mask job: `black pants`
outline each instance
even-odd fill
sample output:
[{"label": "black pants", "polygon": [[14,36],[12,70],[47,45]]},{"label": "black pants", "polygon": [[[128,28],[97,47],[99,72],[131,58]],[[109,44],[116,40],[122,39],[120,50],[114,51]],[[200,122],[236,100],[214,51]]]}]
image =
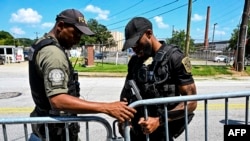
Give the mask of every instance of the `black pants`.
[{"label": "black pants", "polygon": [[[183,118],[176,120],[168,123],[169,129],[169,141],[174,141],[174,138],[176,138],[183,133],[185,126],[185,119]],[[130,130],[131,141],[142,141],[146,140],[146,135],[142,133],[140,125],[136,124],[134,124],[133,127],[135,127]],[[166,141],[166,139],[165,126],[161,126],[155,131],[151,134],[149,134],[149,137],[151,141]],[[188,117],[188,124],[191,121],[194,115],[192,112]]]},{"label": "black pants", "polygon": [[[155,134],[157,135],[151,135],[150,133],[149,137],[150,141],[166,141],[166,137],[164,136],[159,135]],[[130,134],[131,136],[131,141],[146,141],[146,135],[142,134],[144,135],[138,135]],[[169,137],[169,141],[174,141],[173,137]]]},{"label": "black pants", "polygon": [[[166,137],[165,130],[162,128],[158,128],[156,131],[150,134],[149,133],[149,137],[150,141],[166,141]],[[131,128],[130,135],[131,141],[146,141],[146,135],[141,132],[141,129],[139,129],[136,131],[132,129]],[[169,141],[174,141],[173,137],[170,133],[169,137]]]},{"label": "black pants", "polygon": [[[48,124],[49,132],[49,137],[50,141],[66,141],[65,126],[64,128],[65,124],[63,123],[50,123],[52,124]],[[32,130],[35,135],[42,139],[42,141],[46,141],[45,128],[44,124],[33,124],[32,126]],[[70,141],[78,141],[79,126],[78,123],[71,123],[69,126],[69,137]]]},{"label": "black pants", "polygon": [[[63,123],[49,123],[48,125],[49,131],[49,135],[50,141],[66,141],[65,126],[65,124]],[[69,131],[69,135],[70,141],[78,141],[78,133],[80,132],[80,128],[79,123],[70,123],[68,127]],[[47,140],[46,139],[45,132],[45,125],[43,124],[31,124],[33,133],[34,134],[38,137],[43,141]],[[50,116],[48,112],[36,112],[39,111],[37,108],[36,106],[36,108],[30,115],[30,117],[35,117]],[[38,114],[39,113],[41,114]]]}]

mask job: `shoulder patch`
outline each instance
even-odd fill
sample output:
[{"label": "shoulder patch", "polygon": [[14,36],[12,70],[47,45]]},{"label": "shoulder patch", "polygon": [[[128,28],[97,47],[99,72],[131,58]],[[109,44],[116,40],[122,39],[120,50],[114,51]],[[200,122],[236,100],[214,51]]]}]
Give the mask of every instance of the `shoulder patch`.
[{"label": "shoulder patch", "polygon": [[189,73],[191,73],[192,67],[189,57],[185,57],[182,59],[182,63],[184,66],[185,70]]},{"label": "shoulder patch", "polygon": [[52,85],[52,86],[56,86],[63,85],[64,79],[65,81],[65,76],[62,70],[60,69],[52,69],[49,73],[49,79]]}]

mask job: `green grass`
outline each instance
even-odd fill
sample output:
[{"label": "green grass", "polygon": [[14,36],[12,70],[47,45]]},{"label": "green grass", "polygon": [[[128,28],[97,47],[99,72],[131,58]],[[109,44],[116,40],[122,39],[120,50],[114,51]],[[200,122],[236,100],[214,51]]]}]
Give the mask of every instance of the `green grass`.
[{"label": "green grass", "polygon": [[[93,66],[87,67],[81,66],[82,62],[84,62],[85,61],[81,58],[76,60],[76,58],[72,58],[70,59],[74,67],[75,64],[75,70],[77,70],[79,72],[100,72],[119,73],[126,73],[127,71],[127,65],[125,64],[118,64],[101,62],[95,62]],[[206,76],[225,75],[232,75],[232,72],[230,66],[218,66],[210,65],[212,66],[206,65],[193,65],[192,68],[192,74],[195,76]],[[245,71],[249,76],[250,74],[250,66],[247,66]],[[74,62],[78,61],[77,62],[77,63]]]},{"label": "green grass", "polygon": [[83,58],[71,58],[70,60],[72,63],[74,67],[75,65],[75,70],[77,70],[79,72],[108,72],[113,73],[111,72],[120,73],[126,73],[127,71],[127,65],[123,64],[117,64],[117,65],[114,63],[110,63],[94,62],[94,65],[92,66],[87,67],[80,65],[83,64],[84,60]]},{"label": "green grass", "polygon": [[249,76],[250,74],[250,66],[247,66],[245,71]]},{"label": "green grass", "polygon": [[193,65],[192,68],[192,74],[196,76],[212,76],[224,74],[225,75],[231,75],[232,73],[230,71],[230,67],[226,66],[215,66],[199,65]]},{"label": "green grass", "polygon": [[117,65],[113,63],[105,63],[97,62],[99,63],[94,63],[94,66],[86,67],[81,66],[77,65],[76,65],[75,69],[79,71],[80,72],[108,72],[113,73],[111,72],[119,73],[123,73],[127,72],[127,65],[117,64]]}]

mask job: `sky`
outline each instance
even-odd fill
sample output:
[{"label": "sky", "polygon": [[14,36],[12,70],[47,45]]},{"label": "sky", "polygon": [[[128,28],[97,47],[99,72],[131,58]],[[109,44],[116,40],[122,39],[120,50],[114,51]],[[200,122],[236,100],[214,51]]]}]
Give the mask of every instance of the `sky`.
[{"label": "sky", "polygon": [[[158,39],[162,39],[171,38],[173,29],[178,31],[183,30],[186,32],[187,27],[188,5],[188,0],[0,0],[0,16],[1,20],[0,27],[0,31],[6,31],[16,38],[26,38],[35,39],[36,37],[40,37],[51,30],[54,25],[56,15],[64,10],[73,8],[81,11],[84,15],[86,20],[95,19],[101,24],[105,26],[111,31],[116,31],[124,33],[124,29],[129,20],[137,16],[141,16],[149,19],[153,25],[153,32]],[[204,42],[206,22],[208,7],[210,7],[209,30],[208,38],[210,42],[214,36],[214,41],[218,41],[229,40],[234,29],[239,28],[236,26],[241,23],[244,4],[244,0],[192,0],[192,8],[190,30],[190,37],[196,41],[194,42]]]}]

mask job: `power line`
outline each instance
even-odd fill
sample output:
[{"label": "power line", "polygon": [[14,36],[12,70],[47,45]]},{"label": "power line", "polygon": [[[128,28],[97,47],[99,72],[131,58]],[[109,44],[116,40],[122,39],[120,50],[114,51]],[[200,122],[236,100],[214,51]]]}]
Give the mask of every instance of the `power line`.
[{"label": "power line", "polygon": [[[140,14],[137,15],[143,15],[150,12],[154,11],[167,6],[177,2],[179,0],[174,0],[176,1],[171,2],[159,7],[153,9]],[[109,26],[114,25],[120,23],[124,21],[126,21],[132,18],[130,17],[125,19],[124,19],[114,23],[112,23],[108,25],[105,26]]]},{"label": "power line", "polygon": [[153,9],[148,11],[141,14],[142,15],[152,12],[156,10],[160,10],[158,9],[165,7],[174,3],[178,1],[178,0],[171,2],[159,7]]},{"label": "power line", "polygon": [[[226,4],[229,4],[226,7],[230,7],[227,9],[228,11],[224,10],[221,12],[212,15],[211,20],[210,20],[211,22],[217,22],[217,23],[220,23],[220,27],[224,26],[225,25],[228,26],[228,23],[231,22],[231,21],[233,18],[238,16],[238,13],[234,13],[234,11],[236,11],[237,9],[241,9],[241,5],[235,5],[240,3],[235,3],[235,2],[232,2],[232,3],[226,3]],[[192,24],[197,26],[199,25],[204,24],[200,22],[194,22]],[[212,11],[215,9],[221,8],[220,7],[211,7]],[[232,8],[234,6],[234,8],[233,9],[229,9],[229,8]],[[234,13],[234,15],[231,14]],[[237,27],[237,26],[234,26],[234,27]],[[236,8],[235,6],[237,6]],[[237,14],[236,16],[235,14]],[[215,15],[214,17],[213,15]],[[234,5],[232,6],[232,5]],[[239,20],[237,19],[237,20]],[[239,18],[240,18],[240,17]],[[224,20],[223,19],[224,19]]]},{"label": "power line", "polygon": [[111,18],[124,12],[136,6],[145,0],[142,0],[129,7],[121,11],[110,16],[110,18]]},{"label": "power line", "polygon": [[[185,4],[170,10],[157,15],[151,17],[148,19],[154,18],[156,16],[164,15],[165,14],[173,11],[179,9],[188,5],[188,3]],[[192,3],[196,2],[198,0],[193,0]]]},{"label": "power line", "polygon": [[[167,11],[153,16],[148,18],[149,19],[151,19],[155,17],[156,16],[158,16],[163,15],[176,10],[186,6],[189,4],[187,3],[185,4],[180,6]],[[131,19],[131,17],[126,19],[125,19],[118,22],[115,23],[118,23]],[[115,28],[109,30],[119,29],[124,27],[125,26],[122,26]],[[194,0],[194,1],[191,2],[193,3],[197,1],[198,0]]]}]

